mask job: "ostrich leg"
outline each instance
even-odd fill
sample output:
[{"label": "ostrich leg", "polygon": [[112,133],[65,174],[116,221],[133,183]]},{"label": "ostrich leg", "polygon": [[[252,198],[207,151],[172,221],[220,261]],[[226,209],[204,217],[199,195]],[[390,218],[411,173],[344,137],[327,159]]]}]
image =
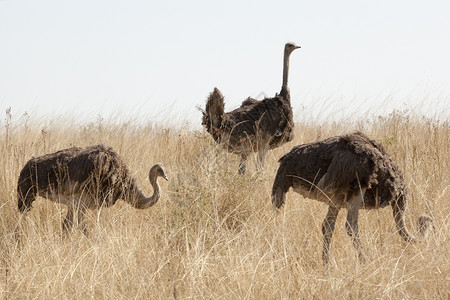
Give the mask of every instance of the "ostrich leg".
[{"label": "ostrich leg", "polygon": [[264,170],[264,166],[265,158],[267,154],[269,149],[268,144],[261,148],[260,150],[259,148],[257,159],[257,171],[259,172],[263,172]]},{"label": "ostrich leg", "polygon": [[67,214],[63,222],[63,229],[65,232],[69,232],[71,229],[73,225],[74,208],[73,205],[67,205],[68,209]]},{"label": "ostrich leg", "polygon": [[351,237],[353,244],[356,249],[358,253],[358,257],[361,263],[364,263],[365,261],[363,250],[359,236],[358,227],[358,219],[359,209],[361,208],[363,201],[363,197],[366,189],[364,187],[357,195],[353,196],[349,200],[347,209],[348,210],[346,225],[347,234]]},{"label": "ostrich leg", "polygon": [[85,222],[85,215],[86,209],[84,205],[80,203],[77,208],[78,212],[78,221],[79,225],[81,225],[82,230],[85,235],[88,236],[88,232],[86,223]]},{"label": "ostrich leg", "polygon": [[86,224],[84,219],[85,215],[86,208],[78,201],[74,201],[70,204],[66,206],[68,206],[68,211],[66,216],[63,222],[63,229],[65,232],[69,232],[73,227],[74,223],[74,218],[76,212],[77,215],[77,223],[74,224],[80,224],[84,234],[87,235],[88,233]]},{"label": "ostrich leg", "polygon": [[239,164],[239,169],[238,173],[241,175],[245,174],[246,173],[247,165],[247,161],[248,157],[247,154],[242,154],[241,156],[241,160]]},{"label": "ostrich leg", "polygon": [[322,257],[324,265],[327,265],[329,261],[329,251],[332,237],[335,226],[336,221],[339,211],[339,209],[333,206],[329,206],[328,212],[323,222],[322,229],[323,237],[324,235],[323,246]]}]

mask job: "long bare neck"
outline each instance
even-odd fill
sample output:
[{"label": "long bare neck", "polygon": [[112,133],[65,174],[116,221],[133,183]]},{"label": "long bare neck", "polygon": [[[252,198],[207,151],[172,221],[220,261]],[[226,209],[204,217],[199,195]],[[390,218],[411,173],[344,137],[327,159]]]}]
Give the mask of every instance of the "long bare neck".
[{"label": "long bare neck", "polygon": [[146,197],[140,190],[137,186],[134,187],[128,202],[134,207],[138,209],[146,209],[154,205],[159,201],[160,197],[160,188],[158,183],[155,176],[155,178],[150,178],[150,182],[154,190],[153,195],[149,196],[151,197]]},{"label": "long bare neck", "polygon": [[283,80],[282,87],[280,92],[280,96],[287,98],[289,101],[290,95],[290,94],[288,86],[288,81],[289,67],[289,63],[290,53],[287,51],[284,52],[283,67]]}]

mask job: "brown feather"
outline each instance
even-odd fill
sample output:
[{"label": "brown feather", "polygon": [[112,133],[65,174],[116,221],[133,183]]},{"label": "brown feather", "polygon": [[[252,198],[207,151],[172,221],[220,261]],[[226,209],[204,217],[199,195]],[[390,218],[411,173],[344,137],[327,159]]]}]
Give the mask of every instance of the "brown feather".
[{"label": "brown feather", "polygon": [[[279,160],[280,164],[273,184],[272,195],[272,202],[275,208],[279,208],[284,204],[286,192],[292,187],[298,187],[304,191],[312,191],[308,194],[312,198],[318,199],[319,189],[330,195],[337,195],[344,194],[348,199],[365,189],[362,208],[369,209],[376,209],[391,205],[393,209],[396,224],[400,234],[407,242],[415,239],[405,228],[404,215],[406,209],[408,190],[403,178],[403,174],[381,145],[360,132],[355,132],[347,135],[331,137],[323,140],[297,146]],[[421,216],[420,220],[424,225],[420,232],[425,232],[432,219],[427,216]],[[348,203],[337,201],[334,205],[338,208],[346,207]]]},{"label": "brown feather", "polygon": [[159,164],[154,165],[149,171],[149,179],[154,191],[152,196],[146,197],[140,190],[126,165],[117,153],[110,147],[101,144],[85,148],[70,148],[30,159],[20,172],[17,190],[19,211],[23,213],[30,209],[37,196],[41,196],[50,200],[68,205],[68,213],[64,222],[64,229],[72,227],[73,216],[77,209],[80,221],[86,233],[86,227],[83,221],[85,208],[92,209],[111,206],[119,199],[126,201],[136,208],[143,209],[153,206],[160,199],[160,192],[157,177],[162,177],[167,180],[163,166]]},{"label": "brown feather", "polygon": [[253,152],[259,152],[259,160],[263,165],[265,155],[268,149],[274,149],[293,139],[293,129],[294,125],[292,109],[290,103],[290,96],[287,84],[289,61],[289,57],[293,50],[300,48],[293,43],[287,43],[284,50],[283,75],[283,83],[280,95],[276,95],[272,98],[266,98],[261,101],[249,98],[243,101],[241,106],[230,112],[224,113],[224,100],[223,96],[217,88],[209,95],[203,115],[202,124],[213,137],[216,142],[222,143],[229,152],[241,155],[242,159],[241,164],[244,167],[239,171],[245,172],[245,161],[247,156]]}]

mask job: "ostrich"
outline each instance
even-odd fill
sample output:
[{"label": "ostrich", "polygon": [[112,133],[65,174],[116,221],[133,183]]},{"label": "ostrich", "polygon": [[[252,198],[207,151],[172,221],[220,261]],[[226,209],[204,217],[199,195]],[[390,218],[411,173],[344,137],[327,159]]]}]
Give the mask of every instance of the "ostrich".
[{"label": "ostrich", "polygon": [[38,195],[55,202],[64,204],[68,206],[68,211],[63,224],[63,228],[66,232],[72,227],[74,214],[78,213],[78,221],[81,225],[84,233],[87,234],[87,229],[84,220],[85,208],[94,209],[112,206],[118,199],[122,199],[138,209],[146,209],[157,203],[160,197],[160,188],[156,178],[160,176],[167,180],[163,165],[157,164],[150,169],[149,179],[154,191],[152,196],[146,197],[141,191],[125,164],[116,152],[110,147],[100,144],[83,149],[78,147],[61,150],[53,153],[31,158],[25,165],[20,173],[17,190],[18,196],[18,208],[20,212],[24,213],[31,209],[32,203]]},{"label": "ostrich", "polygon": [[276,211],[284,204],[287,191],[292,187],[294,191],[305,197],[314,199],[329,204],[328,212],[323,222],[322,231],[324,235],[322,257],[325,266],[329,260],[329,248],[339,209],[347,208],[346,230],[357,250],[360,261],[364,262],[364,256],[358,232],[358,209],[376,209],[391,205],[398,233],[406,242],[419,241],[425,238],[432,223],[432,218],[424,214],[418,218],[418,232],[414,235],[409,232],[405,225],[405,212],[407,205],[407,188],[404,182],[402,173],[380,144],[370,139],[360,131],[347,135],[331,137],[320,141],[297,146],[279,160],[280,164],[273,184],[272,195],[272,203]]},{"label": "ostrich", "polygon": [[239,166],[239,173],[243,175],[246,171],[246,163],[249,155],[253,152],[258,152],[258,170],[263,170],[265,157],[269,149],[274,149],[293,139],[293,116],[290,101],[290,94],[288,86],[289,58],[291,53],[296,49],[300,47],[292,43],[287,43],[284,49],[283,72],[283,81],[281,91],[272,98],[266,98],[260,101],[251,98],[247,98],[240,107],[227,113],[224,113],[224,97],[216,87],[207,99],[206,108],[203,112],[202,124],[212,136],[216,142],[222,143],[229,152],[237,154],[241,156],[241,160]]}]

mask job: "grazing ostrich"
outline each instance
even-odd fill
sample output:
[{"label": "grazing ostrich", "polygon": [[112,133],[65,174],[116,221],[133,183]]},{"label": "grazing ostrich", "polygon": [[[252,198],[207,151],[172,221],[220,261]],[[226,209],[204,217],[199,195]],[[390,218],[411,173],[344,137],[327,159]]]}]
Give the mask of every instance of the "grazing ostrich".
[{"label": "grazing ostrich", "polygon": [[246,161],[251,152],[258,152],[258,171],[263,169],[265,157],[269,149],[273,149],[293,139],[293,116],[290,101],[290,94],[288,86],[289,58],[292,51],[300,47],[292,43],[286,43],[284,50],[283,73],[283,83],[280,93],[271,98],[266,98],[260,101],[251,98],[247,98],[240,107],[228,113],[224,113],[224,97],[216,87],[207,99],[206,108],[203,112],[202,124],[213,137],[216,142],[223,143],[225,147],[229,152],[237,154],[241,156],[241,161],[239,167],[239,173],[244,174],[246,170]]},{"label": "grazing ostrich", "polygon": [[280,164],[274,181],[272,193],[272,204],[276,210],[284,204],[287,191],[292,187],[294,191],[305,197],[315,199],[330,205],[322,226],[322,231],[324,236],[322,257],[325,264],[329,261],[329,250],[336,219],[340,208],[347,208],[346,230],[358,252],[359,260],[364,261],[363,251],[361,245],[358,232],[358,209],[376,209],[391,205],[398,232],[403,239],[408,242],[424,239],[433,220],[427,215],[420,216],[418,220],[419,229],[417,234],[413,235],[408,231],[405,225],[405,212],[407,205],[407,188],[404,182],[402,173],[385,151],[381,145],[359,132],[346,135],[331,137],[320,141],[297,146],[279,160]]},{"label": "grazing ostrich", "polygon": [[72,227],[74,214],[78,212],[78,220],[85,234],[87,230],[84,220],[84,215],[86,208],[93,209],[112,206],[118,199],[122,199],[138,209],[146,209],[157,203],[160,197],[160,188],[157,182],[157,177],[160,176],[168,180],[162,165],[156,164],[150,169],[149,179],[154,191],[152,196],[146,197],[139,188],[135,180],[130,174],[126,165],[113,149],[104,145],[95,145],[84,149],[77,147],[61,150],[54,153],[32,158],[25,165],[20,173],[17,190],[18,196],[18,208],[21,214],[31,209],[32,202],[39,196],[68,206],[68,212],[63,223],[63,229],[68,230]]}]

